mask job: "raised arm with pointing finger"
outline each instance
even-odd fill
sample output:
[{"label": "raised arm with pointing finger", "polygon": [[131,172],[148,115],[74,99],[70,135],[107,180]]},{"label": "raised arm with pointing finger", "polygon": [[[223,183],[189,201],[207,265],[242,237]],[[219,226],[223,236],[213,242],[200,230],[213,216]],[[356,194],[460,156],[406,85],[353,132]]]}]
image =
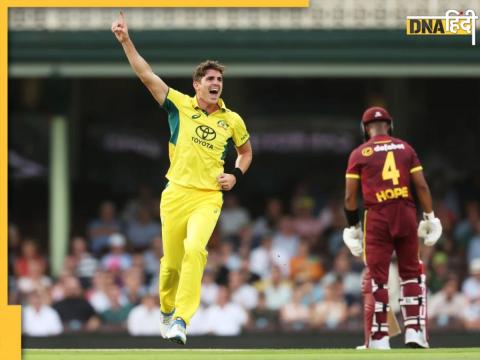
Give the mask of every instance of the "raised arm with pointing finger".
[{"label": "raised arm with pointing finger", "polygon": [[157,101],[163,106],[168,90],[168,87],[162,79],[152,71],[152,69],[149,65],[138,52],[129,36],[126,20],[124,13],[120,11],[118,19],[112,23],[112,31],[115,35],[118,41],[121,43],[128,60],[135,73]]}]

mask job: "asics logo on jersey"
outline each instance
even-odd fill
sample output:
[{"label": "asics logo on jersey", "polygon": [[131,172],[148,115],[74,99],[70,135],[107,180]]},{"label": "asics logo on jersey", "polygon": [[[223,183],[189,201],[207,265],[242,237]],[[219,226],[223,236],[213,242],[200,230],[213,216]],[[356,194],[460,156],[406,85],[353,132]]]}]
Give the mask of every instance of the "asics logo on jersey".
[{"label": "asics logo on jersey", "polygon": [[214,140],[216,138],[216,134],[215,130],[210,127],[206,125],[201,125],[197,127],[195,131],[198,137],[203,140],[210,141]]},{"label": "asics logo on jersey", "polygon": [[201,114],[195,114],[191,116],[192,119],[196,119],[200,118]]},{"label": "asics logo on jersey", "polygon": [[385,151],[385,152],[393,150],[404,150],[405,148],[404,144],[385,144],[381,145],[377,145],[374,147],[374,151],[376,152],[380,152]]}]

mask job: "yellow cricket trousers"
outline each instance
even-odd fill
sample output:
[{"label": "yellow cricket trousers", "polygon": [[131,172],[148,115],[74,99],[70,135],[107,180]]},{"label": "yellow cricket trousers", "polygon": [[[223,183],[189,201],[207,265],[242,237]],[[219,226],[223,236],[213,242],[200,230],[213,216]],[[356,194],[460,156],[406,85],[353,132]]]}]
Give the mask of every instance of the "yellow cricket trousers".
[{"label": "yellow cricket trousers", "polygon": [[223,196],[220,191],[212,190],[203,190],[188,188],[169,182],[161,197],[160,214],[162,227],[163,255],[161,260],[159,288],[161,311],[165,313],[170,313],[175,309],[175,317],[180,317],[188,324],[200,304],[201,281],[207,258],[206,247],[218,220],[223,202]]}]

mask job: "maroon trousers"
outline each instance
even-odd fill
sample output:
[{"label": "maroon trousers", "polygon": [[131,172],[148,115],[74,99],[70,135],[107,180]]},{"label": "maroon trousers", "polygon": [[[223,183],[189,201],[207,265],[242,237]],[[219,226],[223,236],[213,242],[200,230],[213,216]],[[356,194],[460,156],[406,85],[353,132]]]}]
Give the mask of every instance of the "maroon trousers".
[{"label": "maroon trousers", "polygon": [[419,243],[417,233],[417,228],[416,209],[412,205],[402,201],[398,201],[376,208],[371,208],[366,211],[364,217],[365,239],[365,261],[372,277],[377,284],[387,284],[389,267],[393,251],[396,252],[399,270],[399,274],[402,280],[417,278],[420,274],[419,257]]}]

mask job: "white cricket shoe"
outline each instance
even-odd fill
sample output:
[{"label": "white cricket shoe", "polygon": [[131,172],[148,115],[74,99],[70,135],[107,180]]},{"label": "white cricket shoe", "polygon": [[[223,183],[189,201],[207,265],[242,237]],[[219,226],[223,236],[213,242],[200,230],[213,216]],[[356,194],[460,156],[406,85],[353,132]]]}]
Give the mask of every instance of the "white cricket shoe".
[{"label": "white cricket shoe", "polygon": [[360,345],[356,347],[356,350],[366,350],[369,348],[365,345]]},{"label": "white cricket shoe", "polygon": [[389,337],[390,336],[385,336],[380,339],[376,340],[372,339],[370,339],[368,348],[370,349],[385,350],[390,350]]},{"label": "white cricket shoe", "polygon": [[166,334],[166,338],[171,341],[182,345],[185,345],[186,341],[186,325],[184,321],[180,318],[176,318],[172,323]]},{"label": "white cricket shoe", "polygon": [[166,336],[167,332],[171,325],[173,320],[174,311],[170,312],[172,313],[165,313],[161,312],[160,331],[162,338],[166,338]]},{"label": "white cricket shoe", "polygon": [[426,337],[423,331],[421,330],[417,331],[411,328],[407,328],[405,332],[405,344],[410,347],[415,348],[429,348],[429,345],[426,339]]}]

